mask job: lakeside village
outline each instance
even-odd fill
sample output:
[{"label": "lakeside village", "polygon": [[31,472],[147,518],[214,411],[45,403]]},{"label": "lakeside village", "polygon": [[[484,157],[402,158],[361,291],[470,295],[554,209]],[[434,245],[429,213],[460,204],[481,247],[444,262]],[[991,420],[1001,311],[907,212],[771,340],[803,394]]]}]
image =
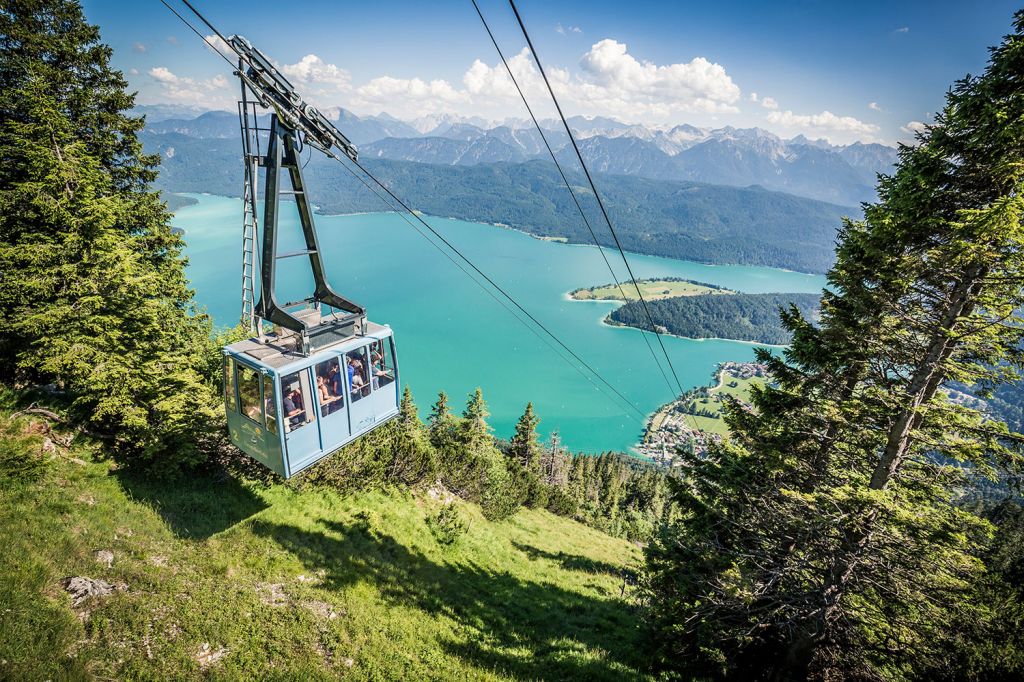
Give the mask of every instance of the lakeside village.
[{"label": "lakeside village", "polygon": [[726,400],[730,398],[738,400],[742,404],[749,403],[751,385],[764,383],[767,372],[766,366],[760,363],[727,361],[719,364],[715,372],[712,385],[694,388],[661,408],[651,417],[646,425],[642,442],[636,448],[637,453],[658,463],[668,466],[674,465],[675,454],[678,448],[692,449],[698,454],[704,451],[710,442],[722,440],[728,430],[723,418],[723,408]]}]

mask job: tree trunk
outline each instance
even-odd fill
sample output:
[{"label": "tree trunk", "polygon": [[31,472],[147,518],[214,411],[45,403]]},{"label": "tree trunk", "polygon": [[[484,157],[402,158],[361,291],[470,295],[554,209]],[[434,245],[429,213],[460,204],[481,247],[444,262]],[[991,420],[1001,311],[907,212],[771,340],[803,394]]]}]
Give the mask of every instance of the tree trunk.
[{"label": "tree trunk", "polygon": [[[912,435],[922,422],[921,406],[930,401],[945,380],[945,364],[960,344],[951,334],[959,319],[972,313],[986,270],[979,265],[966,269],[963,277],[950,292],[950,298],[936,331],[930,339],[927,351],[913,373],[906,391],[904,406],[888,431],[885,446],[873,471],[868,488],[882,491],[898,472],[913,441]],[[878,511],[874,508],[856,522],[858,526],[853,528],[832,559],[820,596],[820,607],[810,615],[807,629],[790,647],[788,659],[792,671],[807,671],[817,647],[828,639],[828,630],[839,609],[850,579],[865,548],[870,540]]]}]

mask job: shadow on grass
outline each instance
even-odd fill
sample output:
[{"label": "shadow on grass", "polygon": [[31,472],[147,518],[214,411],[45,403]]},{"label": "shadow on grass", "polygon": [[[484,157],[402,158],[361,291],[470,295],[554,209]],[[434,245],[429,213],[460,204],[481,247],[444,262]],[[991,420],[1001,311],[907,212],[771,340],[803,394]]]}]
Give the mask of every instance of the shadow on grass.
[{"label": "shadow on grass", "polygon": [[579,571],[594,574],[605,574],[621,578],[634,578],[634,572],[627,568],[587,557],[563,552],[549,552],[524,543],[512,542],[515,548],[525,553],[533,560],[546,559],[557,563],[565,570]]},{"label": "shadow on grass", "polygon": [[271,538],[310,568],[326,570],[325,587],[335,589],[360,582],[372,582],[388,602],[451,618],[470,631],[468,642],[445,642],[446,651],[483,670],[497,670],[520,679],[638,679],[638,627],[623,602],[582,595],[551,584],[525,581],[507,572],[494,570],[472,563],[442,565],[359,522],[351,526],[324,520],[325,533],[256,520],[250,525],[255,534]]},{"label": "shadow on grass", "polygon": [[147,480],[142,473],[124,472],[117,475],[123,489],[134,499],[147,503],[159,514],[177,536],[191,539],[202,540],[229,528],[266,508],[266,503],[249,489],[241,484],[235,477],[213,472],[198,473],[178,480]]}]

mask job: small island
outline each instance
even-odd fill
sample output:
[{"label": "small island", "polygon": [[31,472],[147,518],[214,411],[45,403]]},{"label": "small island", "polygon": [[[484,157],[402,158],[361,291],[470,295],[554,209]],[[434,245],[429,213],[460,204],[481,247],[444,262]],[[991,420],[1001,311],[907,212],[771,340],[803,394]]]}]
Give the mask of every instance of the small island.
[{"label": "small island", "polygon": [[674,296],[651,301],[646,307],[635,301],[630,301],[612,311],[605,320],[608,324],[652,330],[651,319],[655,322],[653,330],[686,338],[701,339],[715,338],[775,345],[788,345],[791,335],[780,319],[779,310],[795,306],[808,321],[816,322],[819,316],[820,294],[796,293],[741,294],[730,292],[719,292],[727,295],[694,294],[687,296]]},{"label": "small island", "polygon": [[[650,301],[674,297],[736,293],[731,290],[715,285],[681,278],[668,277],[664,278],[638,280],[637,284],[645,300]],[[568,293],[573,300],[626,301],[638,301],[637,290],[631,281],[622,282],[621,289],[615,284],[606,284],[592,287],[578,288]]]}]

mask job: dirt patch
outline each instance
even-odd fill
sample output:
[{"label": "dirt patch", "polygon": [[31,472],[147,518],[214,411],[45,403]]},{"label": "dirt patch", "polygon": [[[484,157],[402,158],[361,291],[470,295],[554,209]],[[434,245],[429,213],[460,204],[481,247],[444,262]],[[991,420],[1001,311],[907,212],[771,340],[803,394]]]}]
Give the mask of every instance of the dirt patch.
[{"label": "dirt patch", "polygon": [[92,599],[105,597],[119,591],[127,591],[128,587],[126,583],[110,583],[103,580],[93,579],[83,576],[65,577],[61,582],[62,587],[71,595],[73,605],[77,607]]},{"label": "dirt patch", "polygon": [[208,643],[203,643],[199,648],[195,656],[195,658],[201,669],[206,669],[216,664],[229,653],[229,650],[223,647],[214,648]]},{"label": "dirt patch", "polygon": [[259,595],[260,599],[264,604],[275,607],[284,607],[291,603],[291,600],[284,588],[284,583],[266,583],[257,585],[256,591]]},{"label": "dirt patch", "polygon": [[338,618],[340,614],[332,605],[326,602],[318,600],[311,600],[302,602],[302,606],[309,610],[315,615],[322,619],[330,621]]}]

